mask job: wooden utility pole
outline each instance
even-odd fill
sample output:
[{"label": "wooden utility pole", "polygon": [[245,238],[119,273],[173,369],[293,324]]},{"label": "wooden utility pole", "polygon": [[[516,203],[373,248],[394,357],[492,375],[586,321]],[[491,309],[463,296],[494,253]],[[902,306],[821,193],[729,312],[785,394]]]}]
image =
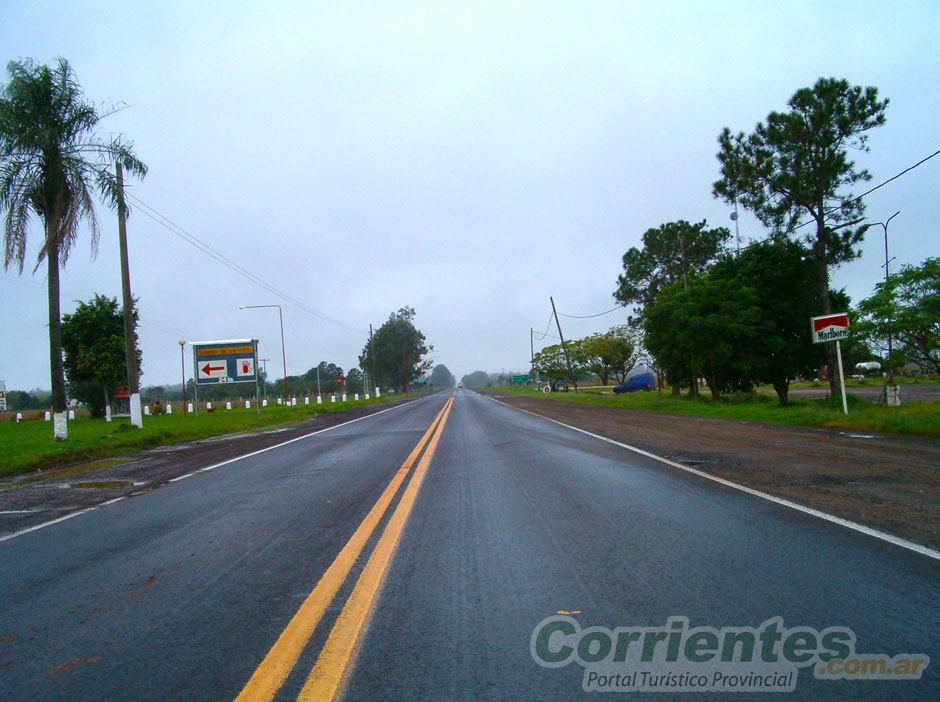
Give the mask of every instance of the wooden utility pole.
[{"label": "wooden utility pole", "polygon": [[137,346],[134,325],[134,308],[129,277],[129,266],[126,231],[126,207],[124,197],[123,174],[122,164],[118,162],[116,166],[116,181],[119,195],[118,202],[118,215],[120,258],[122,282],[125,349],[131,422],[136,428],[142,428],[142,415],[139,391],[139,380],[136,351]]},{"label": "wooden utility pole", "polygon": [[553,310],[553,314],[555,318],[556,324],[564,354],[568,371],[572,381],[576,393],[578,389],[576,379],[572,369],[569,356],[558,317],[552,297],[550,296],[551,305]]}]

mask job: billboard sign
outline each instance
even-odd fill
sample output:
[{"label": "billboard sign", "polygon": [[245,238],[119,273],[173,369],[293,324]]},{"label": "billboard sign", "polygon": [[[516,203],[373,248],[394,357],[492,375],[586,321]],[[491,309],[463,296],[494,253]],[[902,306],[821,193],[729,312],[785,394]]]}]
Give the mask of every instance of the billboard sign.
[{"label": "billboard sign", "polygon": [[849,335],[849,321],[847,313],[838,313],[812,318],[811,322],[813,338],[814,343],[837,341],[846,339]]},{"label": "billboard sign", "polygon": [[246,382],[256,382],[257,340],[250,339],[192,342],[196,382],[197,385],[211,385],[221,383]]}]

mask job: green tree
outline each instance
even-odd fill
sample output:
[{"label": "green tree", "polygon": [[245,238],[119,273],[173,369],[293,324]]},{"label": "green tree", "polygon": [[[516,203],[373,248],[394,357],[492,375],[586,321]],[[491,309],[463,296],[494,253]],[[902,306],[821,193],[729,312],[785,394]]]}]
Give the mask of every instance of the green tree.
[{"label": "green tree", "polygon": [[439,364],[433,367],[430,377],[430,382],[433,388],[442,389],[446,389],[454,387],[457,381],[446,365]]},{"label": "green tree", "polygon": [[[721,165],[721,180],[714,183],[713,193],[727,202],[740,202],[776,233],[786,235],[794,232],[801,217],[808,216],[815,225],[815,233],[806,237],[812,245],[818,315],[832,312],[829,290],[829,268],[859,256],[856,246],[862,241],[865,227],[858,227],[864,213],[864,203],[846,189],[872,178],[867,170],[857,170],[848,150],[868,152],[866,132],[883,124],[888,100],[879,101],[877,88],[852,86],[845,80],[821,77],[812,88],[801,88],[789,99],[787,112],[772,112],[765,123],[758,123],[751,135],[740,132],[734,136],[726,127],[718,138],[720,148],[717,157]],[[835,343],[825,343],[829,368],[836,367]],[[840,392],[838,375],[830,372],[830,387],[833,397]]]},{"label": "green tree", "polygon": [[637,345],[631,335],[628,325],[619,325],[605,333],[592,335],[577,342],[579,364],[599,377],[603,385],[607,385],[609,379],[612,374],[619,382],[624,382],[630,371],[635,367],[637,360]]},{"label": "green tree", "polygon": [[353,367],[347,373],[345,377],[345,383],[348,393],[357,394],[355,393],[362,394],[364,391],[364,377],[362,372],[359,368]]},{"label": "green tree", "polygon": [[391,314],[389,318],[375,333],[373,341],[367,341],[359,359],[360,367],[370,369],[374,367],[378,376],[377,384],[395,386],[402,392],[407,393],[409,383],[419,377],[430,365],[423,358],[434,348],[426,343],[425,335],[414,326],[415,309],[406,306]]},{"label": "green tree", "polygon": [[[62,343],[64,354],[64,368],[68,383],[69,395],[87,405],[94,416],[103,416],[117,386],[127,385],[127,373],[123,311],[116,299],[97,294],[88,302],[79,301],[75,311],[62,317]],[[136,351],[138,367],[142,364],[139,347]],[[138,316],[136,308],[133,312],[134,325],[136,329]]]},{"label": "green tree", "polygon": [[463,376],[461,380],[466,387],[485,387],[490,384],[490,379],[488,374],[484,371],[476,371]]},{"label": "green tree", "polygon": [[[568,370],[567,364],[561,344],[556,344],[544,347],[534,355],[532,363],[532,373],[537,371],[542,379],[556,380],[571,379]],[[578,344],[569,345],[572,370],[576,376],[584,370],[580,364],[581,355],[578,348]]]},{"label": "green tree", "polygon": [[649,229],[642,235],[642,248],[631,247],[623,256],[623,272],[618,278],[618,285],[614,295],[615,299],[625,306],[632,304],[642,309],[654,302],[660,290],[666,285],[703,270],[721,251],[725,242],[730,238],[730,231],[724,227],[708,229],[706,220],[693,224],[682,219]]},{"label": "green tree", "polygon": [[709,277],[724,279],[754,292],[761,317],[755,322],[757,334],[749,337],[755,345],[747,352],[752,364],[750,370],[753,377],[772,384],[782,406],[787,406],[790,381],[799,375],[811,375],[826,360],[822,345],[812,343],[810,320],[815,311],[814,266],[808,251],[801,243],[784,239],[777,239],[752,245],[736,257],[724,257],[709,272]]},{"label": "green tree", "polygon": [[34,65],[29,59],[7,65],[10,80],[3,86],[0,98],[0,212],[4,213],[4,267],[14,264],[23,272],[30,216],[34,213],[43,223],[43,239],[36,266],[47,263],[49,340],[54,435],[56,440],[67,440],[65,379],[62,358],[62,337],[60,311],[59,267],[64,266],[77,238],[82,220],[88,224],[91,234],[92,252],[96,251],[98,230],[92,193],[96,191],[112,209],[117,208],[122,196],[117,186],[112,164],[120,162],[128,172],[143,177],[148,169],[133,153],[131,144],[117,137],[104,141],[94,133],[103,116],[85,99],[67,61],[59,59],[55,66]]},{"label": "green tree", "polygon": [[[756,336],[761,316],[757,295],[753,289],[741,286],[735,281],[718,277],[704,276],[695,278],[686,290],[681,282],[673,283],[663,289],[652,307],[648,308],[644,321],[647,347],[667,370],[667,375],[683,371],[688,360],[695,375],[704,377],[715,401],[719,401],[723,390],[749,389],[752,379],[751,370],[755,363],[754,353]],[[695,346],[696,356],[690,357],[685,350]]]},{"label": "green tree", "polygon": [[[683,220],[663,224],[644,233],[642,249],[632,248],[623,255],[624,273],[620,275],[614,297],[624,305],[635,304],[642,318],[646,308],[655,303],[659,291],[665,286],[680,279],[687,290],[689,277],[703,271],[721,252],[724,244],[730,237],[730,231],[723,226],[708,230],[706,220],[693,224]],[[694,348],[690,346],[686,350],[690,358],[689,366],[690,372],[697,367]],[[679,394],[679,378],[674,375],[668,376],[673,383],[673,394]],[[688,377],[691,394],[697,395],[697,379]],[[673,371],[677,370],[680,365],[674,364]]]},{"label": "green tree", "polygon": [[919,266],[903,266],[899,272],[889,276],[888,280],[877,285],[874,294],[859,303],[859,311],[862,316],[853,326],[857,335],[870,341],[887,354],[887,339],[890,332],[898,348],[907,360],[930,372],[940,373],[940,258],[928,258]]}]

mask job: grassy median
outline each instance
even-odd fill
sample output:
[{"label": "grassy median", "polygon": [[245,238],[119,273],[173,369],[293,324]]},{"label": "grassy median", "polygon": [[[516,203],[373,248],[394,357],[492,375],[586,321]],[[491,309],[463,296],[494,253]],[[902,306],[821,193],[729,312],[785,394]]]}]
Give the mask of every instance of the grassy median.
[{"label": "grassy median", "polygon": [[573,392],[547,394],[528,389],[500,387],[490,389],[505,393],[624,408],[773,423],[830,427],[940,438],[940,403],[924,402],[905,403],[898,407],[887,407],[848,393],[849,417],[844,415],[840,398],[791,400],[789,407],[780,407],[775,396],[758,393],[739,393],[728,397],[721,403],[711,402],[710,395],[697,399],[684,394],[674,398],[669,392],[637,392],[621,395],[605,394],[603,389],[590,389]]},{"label": "grassy median", "polygon": [[66,442],[54,442],[51,421],[0,422],[0,443],[3,459],[0,463],[0,476],[8,476],[40,468],[56,467],[124,454],[134,450],[172,444],[227,434],[296,424],[323,414],[384,402],[401,397],[396,396],[375,399],[332,403],[327,400],[323,405],[298,405],[294,407],[275,405],[263,408],[259,416],[256,409],[217,409],[212,413],[202,410],[198,416],[191,413],[184,417],[181,413],[145,416],[142,429],[133,429],[126,417],[108,423],[101,419],[76,419],[68,422],[69,438]]}]

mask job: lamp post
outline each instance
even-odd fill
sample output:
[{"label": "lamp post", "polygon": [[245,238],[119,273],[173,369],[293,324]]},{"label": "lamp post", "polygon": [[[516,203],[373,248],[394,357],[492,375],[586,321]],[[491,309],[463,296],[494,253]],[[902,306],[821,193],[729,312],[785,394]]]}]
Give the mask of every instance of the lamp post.
[{"label": "lamp post", "polygon": [[182,408],[183,416],[186,417],[186,393],[185,362],[184,349],[186,341],[182,338],[178,340],[181,350],[181,361],[182,383]]},{"label": "lamp post", "polygon": [[287,373],[286,366],[286,354],[284,341],[283,318],[281,306],[278,304],[271,304],[268,305],[239,306],[239,309],[272,308],[277,308],[279,313],[282,348],[282,356],[284,372],[284,377],[283,382],[284,388],[283,401],[286,406],[288,399]]},{"label": "lamp post", "polygon": [[[885,283],[887,288],[889,277],[889,262],[890,264],[888,245],[888,225],[893,218],[900,214],[898,210],[884,222],[879,222],[873,223],[883,227],[884,235],[885,261],[884,265],[885,271]],[[894,385],[893,364],[892,356],[893,346],[892,323],[890,312],[890,304],[889,307],[887,323],[888,331],[888,362],[889,368],[888,385]]]}]

